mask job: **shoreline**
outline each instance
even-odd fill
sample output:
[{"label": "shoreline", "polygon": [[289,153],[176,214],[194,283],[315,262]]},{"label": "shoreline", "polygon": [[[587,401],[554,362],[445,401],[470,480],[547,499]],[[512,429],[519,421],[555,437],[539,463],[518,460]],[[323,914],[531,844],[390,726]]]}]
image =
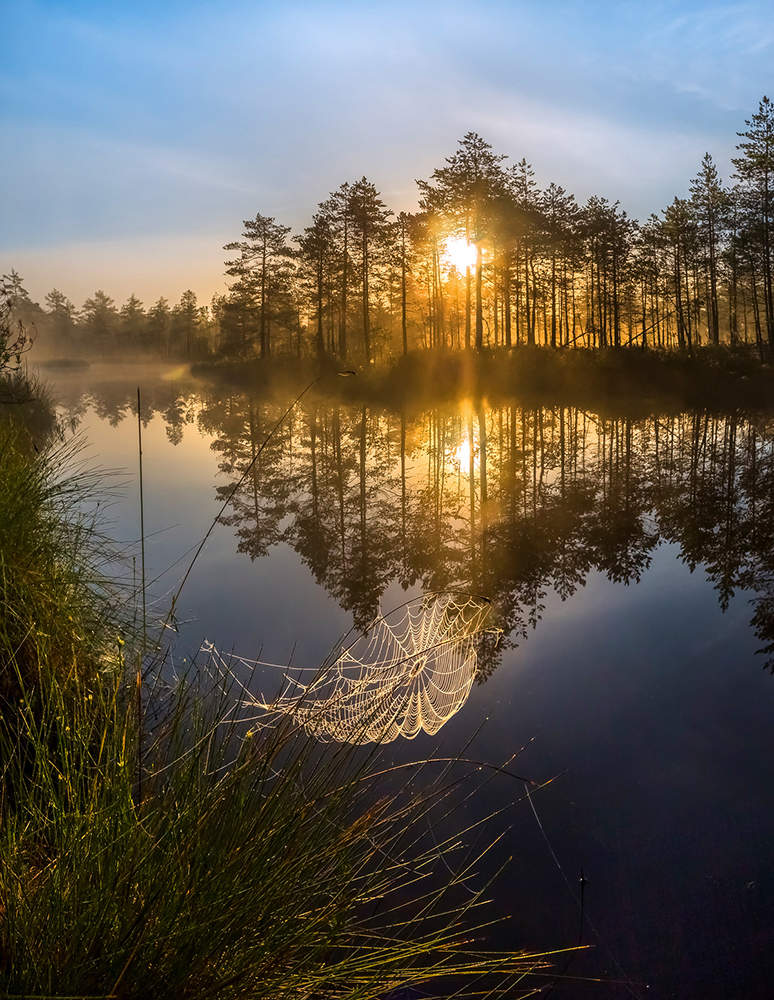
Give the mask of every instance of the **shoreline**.
[{"label": "shoreline", "polygon": [[348,362],[340,366],[332,359],[287,358],[251,359],[239,362],[201,362],[190,365],[195,377],[271,394],[298,392],[315,379],[321,380],[317,393],[359,403],[378,403],[400,410],[410,410],[463,397],[476,401],[514,399],[537,405],[585,405],[621,413],[638,414],[697,406],[711,410],[744,409],[774,410],[774,367],[759,360],[757,354],[745,347],[705,347],[695,349],[693,354],[626,348],[591,351],[582,349],[560,352],[537,346],[474,352],[413,352],[390,363],[373,367],[351,366],[356,377],[339,378],[340,367],[350,369]]}]

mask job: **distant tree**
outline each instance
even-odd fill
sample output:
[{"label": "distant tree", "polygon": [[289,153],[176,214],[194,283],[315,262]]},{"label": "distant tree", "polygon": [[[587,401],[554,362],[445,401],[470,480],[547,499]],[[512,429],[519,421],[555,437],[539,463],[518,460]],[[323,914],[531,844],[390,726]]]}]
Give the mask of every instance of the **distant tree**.
[{"label": "distant tree", "polygon": [[[550,283],[551,325],[550,344],[553,349],[557,347],[557,322],[560,302],[557,297],[560,290],[562,266],[561,262],[566,253],[573,225],[577,217],[577,206],[573,195],[568,193],[561,187],[552,182],[539,198],[539,205],[544,221],[544,244],[550,264]],[[561,328],[559,332],[561,338]]]},{"label": "distant tree", "polygon": [[648,344],[648,338],[659,347],[663,346],[664,316],[662,300],[662,265],[664,238],[661,220],[653,214],[638,229],[636,238],[634,274],[639,286],[640,330],[640,344],[644,349]]},{"label": "distant tree", "polygon": [[245,358],[249,355],[257,336],[257,322],[252,295],[242,282],[233,283],[228,293],[220,299],[216,312],[220,333],[220,350],[228,356],[234,355]]},{"label": "distant tree", "polygon": [[696,224],[689,203],[683,199],[675,198],[672,203],[664,212],[663,228],[671,254],[672,288],[677,326],[677,334],[678,346],[692,351],[694,342],[694,333],[693,320],[694,315],[691,266],[694,256],[696,241]]},{"label": "distant tree", "polygon": [[58,289],[54,288],[44,297],[50,319],[52,335],[55,343],[71,347],[74,339],[76,326],[76,310],[74,304]]},{"label": "distant tree", "polygon": [[401,338],[403,355],[407,355],[408,350],[407,321],[407,277],[411,270],[412,261],[410,232],[411,218],[406,212],[400,212],[398,218],[398,225],[396,234],[400,265],[401,283]]},{"label": "distant tree", "polygon": [[172,310],[171,325],[172,341],[183,356],[191,359],[194,346],[198,337],[201,320],[196,294],[190,289],[182,293],[179,303]]},{"label": "distant tree", "polygon": [[[523,158],[507,171],[505,197],[502,202],[504,209],[504,229],[502,236],[504,244],[511,248],[515,256],[516,285],[515,289],[517,329],[517,344],[522,338],[529,345],[535,345],[536,281],[534,260],[538,250],[542,223],[539,206],[539,193],[531,164]],[[520,319],[523,312],[523,325]]]},{"label": "distant tree", "polygon": [[85,301],[81,310],[91,348],[104,352],[114,345],[118,320],[118,316],[113,299],[101,290],[97,290],[92,297]]},{"label": "distant tree", "polygon": [[737,211],[738,229],[732,248],[742,277],[743,321],[747,340],[747,314],[751,305],[756,344],[762,359],[764,352],[764,343],[768,342],[768,334],[766,310],[766,286],[765,281],[766,257],[763,221],[761,215],[759,193],[747,186],[738,185],[735,192],[735,206]]},{"label": "distant tree", "polygon": [[[441,210],[452,218],[468,243],[474,242],[476,246],[476,348],[483,345],[483,317],[482,294],[483,262],[482,242],[488,236],[493,202],[504,186],[504,176],[501,164],[506,157],[493,152],[491,145],[474,132],[468,132],[458,143],[458,150],[451,156],[446,158],[446,166],[435,169],[429,182],[418,181],[421,197],[421,208]],[[470,311],[471,270],[469,264],[466,268],[466,348],[470,345],[471,322]]]},{"label": "distant tree", "polygon": [[[418,301],[423,303],[422,314],[423,338],[426,346],[432,349],[444,346],[446,339],[446,315],[441,258],[442,248],[449,233],[449,224],[436,209],[427,208],[405,221],[404,229],[410,230],[411,238],[412,275],[418,290]],[[402,271],[402,246],[397,246],[395,254]],[[403,239],[403,235],[396,231],[396,242]]]},{"label": "distant tree", "polygon": [[120,309],[121,331],[121,340],[123,345],[133,350],[137,349],[144,345],[146,334],[146,316],[143,304],[133,293]]},{"label": "distant tree", "polygon": [[330,271],[331,259],[334,249],[333,232],[329,215],[322,206],[313,218],[311,226],[306,228],[298,240],[302,274],[306,276],[310,288],[316,320],[315,350],[318,357],[323,357],[325,353],[324,323],[326,292],[330,285]]},{"label": "distant tree", "polygon": [[349,294],[352,280],[353,266],[351,258],[352,229],[351,210],[351,202],[352,184],[345,182],[333,193],[323,207],[326,209],[335,241],[335,261],[340,291],[338,353],[342,360],[346,358],[348,350],[348,326]]},{"label": "distant tree", "polygon": [[267,337],[272,346],[274,352],[280,343],[279,334],[284,333],[285,353],[293,353],[298,337],[299,280],[297,272],[297,263],[294,250],[289,252],[268,277],[266,287],[267,303],[266,318],[267,322],[266,331]]},{"label": "distant tree", "polygon": [[170,333],[171,315],[167,298],[161,297],[148,309],[145,326],[146,342],[150,348],[165,355],[169,355],[170,343]]},{"label": "distant tree", "polygon": [[739,242],[741,219],[741,207],[742,197],[738,185],[725,192],[726,200],[726,240],[721,252],[728,283],[728,317],[729,339],[733,345],[739,341],[739,293],[740,273]]}]

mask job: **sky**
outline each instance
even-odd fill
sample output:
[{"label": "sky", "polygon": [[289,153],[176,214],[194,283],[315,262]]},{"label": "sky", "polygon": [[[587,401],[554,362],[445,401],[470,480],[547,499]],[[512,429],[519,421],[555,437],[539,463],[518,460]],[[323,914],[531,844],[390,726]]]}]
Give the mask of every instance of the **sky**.
[{"label": "sky", "polygon": [[36,300],[56,285],[78,305],[99,286],[120,302],[134,291],[148,303],[163,295],[174,301],[189,286],[204,300],[225,288],[222,244],[240,236],[241,221],[260,212],[301,230],[320,201],[343,181],[368,175],[394,211],[416,208],[416,179],[429,176],[467,130],[475,130],[510,158],[531,161],[541,186],[555,180],[583,200],[593,192],[618,201],[640,219],[685,193],[705,151],[710,151],[727,177],[737,135],[765,92],[774,96],[774,24],[769,3],[521,2],[347,2],[144,2],[21,2],[4,0],[0,13],[3,38],[0,66],[0,273],[16,267]]}]

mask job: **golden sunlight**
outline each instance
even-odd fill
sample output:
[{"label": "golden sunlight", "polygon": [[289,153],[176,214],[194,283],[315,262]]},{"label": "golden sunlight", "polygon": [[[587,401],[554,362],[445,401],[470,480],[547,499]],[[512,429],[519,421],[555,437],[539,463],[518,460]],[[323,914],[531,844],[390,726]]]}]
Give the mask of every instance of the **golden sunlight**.
[{"label": "golden sunlight", "polygon": [[445,242],[442,254],[442,260],[447,269],[453,267],[460,273],[464,273],[467,267],[475,270],[477,249],[475,244],[469,242],[463,237],[450,237]]},{"label": "golden sunlight", "polygon": [[[467,436],[452,450],[452,460],[455,466],[459,467],[460,471],[464,474],[468,473],[470,468],[471,450],[471,442]],[[477,465],[477,452],[474,450],[473,456],[474,466]]]}]

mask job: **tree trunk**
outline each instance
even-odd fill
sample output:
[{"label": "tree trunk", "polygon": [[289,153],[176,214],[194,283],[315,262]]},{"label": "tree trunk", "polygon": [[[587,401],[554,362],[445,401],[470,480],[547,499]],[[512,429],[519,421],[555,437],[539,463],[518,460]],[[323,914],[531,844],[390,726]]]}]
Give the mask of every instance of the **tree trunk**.
[{"label": "tree trunk", "polygon": [[405,233],[405,219],[401,216],[401,318],[402,338],[403,354],[406,355],[408,350],[407,337],[407,307],[406,284],[406,256]]},{"label": "tree trunk", "polygon": [[476,247],[477,256],[476,273],[476,305],[475,328],[475,345],[477,350],[481,350],[483,346],[483,317],[482,294],[482,275],[483,271],[482,254],[482,249],[480,243]]},{"label": "tree trunk", "polygon": [[341,311],[341,321],[339,343],[339,352],[342,359],[346,359],[347,353],[347,320],[348,298],[348,217],[346,208],[345,206],[344,217],[343,242],[342,294]]},{"label": "tree trunk", "polygon": [[369,296],[369,281],[368,240],[366,231],[364,230],[362,238],[362,267],[363,271],[362,282],[362,295],[363,327],[364,345],[366,362],[370,364],[371,356],[370,329]]},{"label": "tree trunk", "polygon": [[261,358],[265,357],[267,353],[266,318],[266,276],[267,254],[267,244],[266,235],[264,231],[263,247],[262,252],[261,286],[260,325],[260,334]]},{"label": "tree trunk", "polygon": [[[471,272],[469,263],[466,263],[466,289],[465,312],[465,349],[469,350],[471,346]],[[465,232],[466,246],[469,247],[470,243],[469,220],[466,218]]]},{"label": "tree trunk", "polygon": [[512,347],[511,288],[511,270],[510,251],[506,251],[504,269],[504,286],[503,290],[504,300],[504,327],[505,345],[508,350]]}]

